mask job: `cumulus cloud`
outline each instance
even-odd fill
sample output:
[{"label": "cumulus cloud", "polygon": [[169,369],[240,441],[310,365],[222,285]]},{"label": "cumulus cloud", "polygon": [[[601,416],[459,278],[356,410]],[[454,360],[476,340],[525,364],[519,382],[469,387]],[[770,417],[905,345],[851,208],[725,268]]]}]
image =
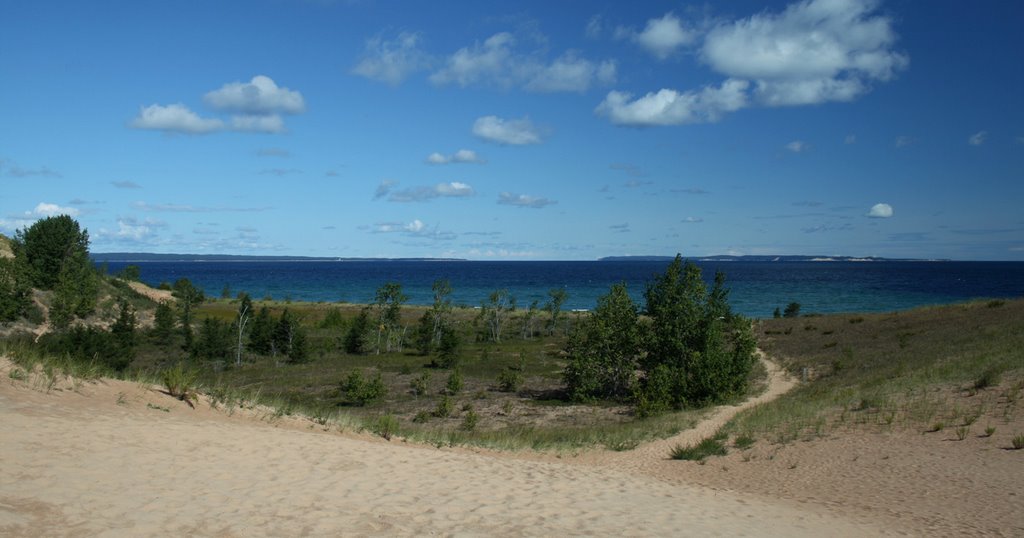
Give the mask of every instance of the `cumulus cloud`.
[{"label": "cumulus cloud", "polygon": [[585,29],[585,36],[592,39],[596,39],[600,37],[603,31],[603,19],[601,15],[594,15],[589,19]]},{"label": "cumulus cloud", "polygon": [[182,104],[178,103],[165,106],[156,104],[141,108],[138,116],[129,125],[135,129],[156,130],[167,132],[176,132],[190,134],[205,134],[222,130],[226,127],[222,120],[213,118],[203,118]]},{"label": "cumulus cloud", "polygon": [[975,146],[979,146],[985,143],[988,135],[987,131],[983,130],[970,136],[968,140],[969,145]]},{"label": "cumulus cloud", "polygon": [[515,194],[508,192],[501,192],[497,203],[501,205],[510,205],[519,207],[542,208],[557,203],[557,201],[546,198],[533,196],[524,194]]},{"label": "cumulus cloud", "polygon": [[372,233],[388,234],[393,233],[401,234],[411,238],[442,240],[450,240],[455,239],[456,235],[452,232],[440,231],[436,225],[432,228],[428,227],[425,223],[418,219],[415,219],[410,222],[405,223],[399,222],[388,222],[375,224],[372,229]]},{"label": "cumulus cloud", "polygon": [[728,79],[718,87],[708,86],[700,90],[681,93],[675,90],[665,89],[634,99],[631,93],[615,91],[609,92],[605,99],[594,111],[598,114],[608,117],[612,123],[619,125],[643,127],[715,122],[725,113],[741,109],[747,105],[746,91],[749,85],[746,80]]},{"label": "cumulus cloud", "polygon": [[420,36],[416,33],[402,32],[393,40],[385,40],[378,36],[367,40],[360,62],[350,71],[354,74],[395,86],[400,84],[413,73],[428,68],[431,58],[419,48]]},{"label": "cumulus cloud", "polygon": [[115,187],[121,189],[138,189],[142,187],[134,181],[112,181],[111,184]]},{"label": "cumulus cloud", "polygon": [[893,216],[894,212],[891,205],[884,203],[879,203],[872,206],[866,215],[867,217],[874,218],[889,218]]},{"label": "cumulus cloud", "polygon": [[645,29],[632,35],[633,40],[659,59],[664,60],[671,56],[681,47],[694,43],[697,37],[697,31],[684,28],[679,18],[670,12],[660,18],[648,20]]},{"label": "cumulus cloud", "polygon": [[482,43],[478,42],[460,49],[446,58],[443,67],[433,73],[429,80],[438,85],[452,84],[464,87],[478,85],[492,85],[506,88],[518,86],[530,91],[541,92],[584,92],[594,84],[609,84],[616,80],[617,64],[610,60],[597,62],[581,57],[578,52],[570,50],[551,61],[547,61],[545,52],[541,50],[524,53],[516,49],[517,39],[511,33],[503,32],[491,36]]},{"label": "cumulus cloud", "polygon": [[63,207],[53,203],[41,202],[32,211],[24,213],[27,216],[40,218],[61,215],[67,215],[73,217],[78,216],[80,212],[79,210],[73,207]]},{"label": "cumulus cloud", "polygon": [[226,84],[219,89],[207,93],[204,97],[204,102],[215,109],[235,112],[244,115],[267,115],[279,113],[298,114],[305,111],[305,102],[300,92],[277,86],[274,80],[264,75],[256,75],[248,82],[234,82]]},{"label": "cumulus cloud", "polygon": [[748,18],[717,26],[707,34],[700,57],[714,70],[727,76],[755,81],[758,100],[768,106],[803,105],[834,101],[849,101],[869,90],[871,81],[888,81],[899,71],[907,67],[909,60],[906,55],[893,49],[897,38],[890,17],[876,13],[878,2],[854,0],[805,0],[790,5],[781,13],[761,13]]},{"label": "cumulus cloud", "polygon": [[130,242],[140,242],[155,235],[154,228],[163,226],[161,222],[148,219],[141,222],[132,217],[122,217],[117,220],[118,229],[115,231],[109,231],[105,229],[101,229],[99,233],[100,238],[119,240]]},{"label": "cumulus cloud", "polygon": [[426,159],[427,164],[435,164],[472,163],[484,163],[487,161],[473,151],[465,149],[461,149],[450,155],[445,155],[438,152],[431,153]]},{"label": "cumulus cloud", "polygon": [[[717,121],[722,115],[754,104],[773,107],[851,101],[869,91],[873,84],[890,80],[909,65],[909,56],[895,49],[896,38],[891,17],[878,13],[878,2],[873,0],[802,0],[789,5],[780,13],[763,12],[747,18],[715,24],[707,31],[699,48],[699,59],[716,72],[727,77],[720,87],[708,86],[701,90],[682,91],[665,88],[634,100],[630,94],[615,91],[610,93],[596,110],[616,124],[636,126],[675,125]],[[641,33],[623,27],[616,31],[616,37],[633,39],[664,60],[683,47],[693,44],[699,36],[697,30],[686,28],[675,15],[669,13],[659,19],[651,19]]]},{"label": "cumulus cloud", "polygon": [[809,149],[809,145],[802,141],[796,140],[784,145],[785,149],[794,153],[800,153],[805,151]]},{"label": "cumulus cloud", "polygon": [[375,195],[375,199],[387,196],[387,200],[393,202],[423,202],[438,198],[463,198],[472,196],[476,193],[470,185],[460,182],[438,183],[433,186],[420,186],[397,190],[392,189],[394,183],[380,185]]},{"label": "cumulus cloud", "polygon": [[474,123],[472,129],[473,134],[485,141],[507,145],[519,145],[538,144],[542,141],[540,132],[528,118],[514,119],[504,119],[492,115],[478,118]]}]

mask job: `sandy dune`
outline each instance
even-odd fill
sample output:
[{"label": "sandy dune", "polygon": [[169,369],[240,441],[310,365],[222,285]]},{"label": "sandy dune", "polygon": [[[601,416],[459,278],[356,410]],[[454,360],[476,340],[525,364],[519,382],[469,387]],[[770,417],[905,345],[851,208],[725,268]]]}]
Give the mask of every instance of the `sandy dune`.
[{"label": "sandy dune", "polygon": [[412,446],[396,442],[326,433],[295,420],[268,421],[238,413],[230,417],[201,404],[194,410],[141,384],[107,381],[51,392],[8,377],[9,362],[0,366],[0,423],[4,424],[0,468],[0,534],[7,536],[133,536],[156,535],[247,536],[404,535],[594,535],[857,536],[882,534],[887,529],[865,521],[837,516],[822,507],[660,480],[621,466],[538,461]]}]

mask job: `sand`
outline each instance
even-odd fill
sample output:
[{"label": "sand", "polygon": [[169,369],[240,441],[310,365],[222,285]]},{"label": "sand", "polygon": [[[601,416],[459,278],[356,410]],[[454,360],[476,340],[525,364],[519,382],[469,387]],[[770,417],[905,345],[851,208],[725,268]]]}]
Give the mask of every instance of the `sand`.
[{"label": "sand", "polygon": [[[731,483],[711,472],[723,459],[704,466],[667,460],[665,447],[695,434],[648,445],[627,453],[592,452],[560,461],[551,455],[503,454],[425,447],[351,434],[339,434],[298,419],[273,419],[258,410],[228,414],[201,402],[194,410],[146,385],[112,380],[75,385],[64,380],[48,391],[38,379],[10,379],[10,362],[0,361],[0,536],[310,536],[371,535],[549,536],[553,535],[694,536],[824,536],[915,535],[957,531],[946,526],[928,527],[910,518],[873,513],[871,507],[847,506],[835,498],[809,500],[806,495],[740,490],[744,475],[785,482],[791,478],[765,462],[729,463]],[[699,427],[711,431],[731,413],[720,409]],[[775,369],[770,391],[784,390],[787,380]],[[985,503],[985,497],[957,499],[971,505]],[[856,466],[845,466],[853,471],[843,478],[856,481]],[[794,482],[792,489],[819,493]],[[819,472],[832,474],[836,468],[822,467]]]}]

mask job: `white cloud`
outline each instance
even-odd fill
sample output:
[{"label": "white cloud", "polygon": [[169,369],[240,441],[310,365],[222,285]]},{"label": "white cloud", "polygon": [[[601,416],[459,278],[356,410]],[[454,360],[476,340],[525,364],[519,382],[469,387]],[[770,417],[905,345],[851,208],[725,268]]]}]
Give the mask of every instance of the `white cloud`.
[{"label": "white cloud", "polygon": [[117,223],[118,225],[118,231],[112,234],[114,237],[136,241],[141,241],[152,234],[150,227],[144,224],[140,224],[129,220],[119,219]]},{"label": "white cloud", "polygon": [[447,58],[443,67],[432,74],[429,79],[436,85],[454,84],[464,87],[475,85],[494,85],[505,88],[519,86],[529,91],[542,92],[584,92],[594,84],[609,84],[615,81],[618,65],[613,61],[595,62],[582,57],[575,51],[567,51],[553,61],[547,61],[543,49],[523,54],[516,50],[517,40],[511,33],[503,32],[490,37],[482,43],[478,43],[460,49]]},{"label": "white cloud", "polygon": [[601,15],[594,15],[589,20],[585,28],[585,33],[586,37],[593,39],[599,38],[601,36],[603,29],[603,21]]},{"label": "white cloud", "polygon": [[63,207],[56,204],[41,202],[30,212],[25,213],[26,216],[41,218],[59,215],[67,215],[73,217],[78,216],[80,212],[78,209],[71,207]]},{"label": "white cloud", "polygon": [[438,152],[431,153],[426,159],[427,164],[440,164],[463,163],[484,163],[487,161],[471,150],[461,149],[450,155],[445,155]]},{"label": "white cloud", "polygon": [[274,113],[269,115],[240,115],[232,116],[231,121],[231,126],[232,130],[244,132],[275,133],[285,132],[283,117]]},{"label": "white cloud", "polygon": [[758,100],[767,106],[801,105],[835,101],[849,101],[868,91],[872,81],[888,81],[897,72],[907,67],[909,60],[905,54],[892,50],[897,38],[891,27],[892,18],[875,14],[878,2],[853,0],[804,0],[789,6],[780,14],[762,13],[748,18],[717,26],[708,33],[701,52],[702,59],[713,69],[727,76],[755,81]]},{"label": "white cloud", "polygon": [[419,186],[398,190],[392,188],[398,183],[393,181],[384,181],[378,187],[375,193],[374,200],[386,197],[388,201],[405,203],[416,202],[423,202],[438,198],[462,198],[474,196],[475,190],[468,184],[456,181],[437,184],[433,186]]},{"label": "white cloud", "polygon": [[557,203],[557,201],[546,198],[533,196],[524,194],[515,194],[508,192],[503,192],[499,194],[498,204],[503,205],[509,205],[521,207],[540,208]]},{"label": "white cloud", "polygon": [[666,59],[676,52],[680,47],[691,44],[696,40],[697,35],[695,31],[684,28],[679,18],[669,11],[661,18],[648,20],[644,30],[633,35],[633,40],[646,49],[653,55],[662,60]]},{"label": "white cloud", "polygon": [[486,141],[501,144],[514,145],[540,144],[541,136],[539,131],[528,118],[506,120],[493,115],[478,118],[471,129],[474,135]]},{"label": "white cloud", "polygon": [[248,82],[235,82],[226,84],[219,89],[207,93],[204,97],[204,102],[216,109],[237,112],[243,115],[268,115],[278,113],[297,114],[305,111],[305,102],[300,92],[277,86],[274,80],[264,75],[256,75]]},{"label": "white cloud", "polygon": [[893,217],[894,211],[891,205],[884,203],[878,203],[871,207],[866,216],[872,218],[888,218]]},{"label": "white cloud", "polygon": [[408,223],[396,223],[392,222],[375,224],[374,233],[391,233],[400,232],[413,233],[413,234],[422,232],[426,226],[420,219],[415,219]]},{"label": "white cloud", "polygon": [[141,108],[138,116],[129,125],[137,129],[158,130],[166,132],[178,132],[190,134],[204,134],[223,130],[225,126],[222,120],[211,118],[202,118],[182,104],[178,103],[165,106],[154,104],[150,106]]},{"label": "white cloud", "polygon": [[351,72],[369,79],[384,82],[393,86],[401,84],[408,76],[417,71],[427,68],[430,62],[430,57],[419,48],[420,36],[415,33],[401,32],[396,39],[389,41],[376,37],[367,40],[364,52],[360,61]]},{"label": "white cloud", "polygon": [[785,149],[795,153],[800,153],[805,151],[809,149],[809,145],[802,141],[796,140],[785,145]]},{"label": "white cloud", "polygon": [[697,91],[691,91],[683,93],[669,89],[663,89],[656,93],[649,93],[642,97],[633,100],[631,94],[617,91],[609,92],[604,101],[595,109],[596,113],[607,116],[613,124],[635,126],[660,126],[712,122],[716,121],[725,113],[741,109],[747,105],[746,90],[750,83],[742,80],[728,79],[719,87],[709,86]]},{"label": "white cloud", "polygon": [[973,146],[979,146],[985,143],[988,135],[987,131],[983,130],[970,136],[968,140],[968,143]]},{"label": "white cloud", "polygon": [[683,223],[699,223],[703,222],[703,218],[689,216],[680,221]]}]

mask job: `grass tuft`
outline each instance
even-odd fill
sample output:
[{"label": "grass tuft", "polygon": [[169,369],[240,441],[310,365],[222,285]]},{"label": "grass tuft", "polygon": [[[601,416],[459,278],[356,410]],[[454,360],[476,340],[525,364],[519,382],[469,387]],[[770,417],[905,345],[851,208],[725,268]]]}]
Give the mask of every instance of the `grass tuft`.
[{"label": "grass tuft", "polygon": [[670,453],[670,457],[674,460],[702,461],[708,457],[713,456],[723,456],[727,454],[727,450],[724,444],[719,440],[712,438],[706,438],[697,444],[684,447],[678,444]]}]

